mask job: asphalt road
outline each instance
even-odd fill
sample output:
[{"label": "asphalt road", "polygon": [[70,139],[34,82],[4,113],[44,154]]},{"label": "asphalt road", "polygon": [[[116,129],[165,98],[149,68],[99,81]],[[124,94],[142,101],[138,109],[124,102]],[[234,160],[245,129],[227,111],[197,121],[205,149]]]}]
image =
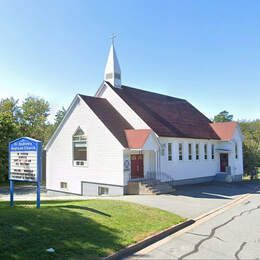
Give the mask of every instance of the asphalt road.
[{"label": "asphalt road", "polygon": [[158,245],[153,245],[137,253],[128,259],[260,259],[260,192],[257,192],[245,201],[235,206],[207,221],[187,231],[179,236],[168,238],[158,243]]}]

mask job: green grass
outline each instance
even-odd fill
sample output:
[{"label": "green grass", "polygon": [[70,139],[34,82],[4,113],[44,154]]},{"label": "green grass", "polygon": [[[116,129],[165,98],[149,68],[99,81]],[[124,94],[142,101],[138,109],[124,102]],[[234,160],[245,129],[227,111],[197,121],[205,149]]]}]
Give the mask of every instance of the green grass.
[{"label": "green grass", "polygon": [[[0,259],[93,259],[108,255],[147,236],[185,220],[178,216],[162,210],[147,207],[132,203],[110,200],[87,200],[85,201],[42,201],[41,208],[36,210],[34,202],[16,202],[14,208],[10,208],[7,202],[0,202]],[[51,247],[55,248],[55,253],[49,253],[45,250]]]},{"label": "green grass", "polygon": [[[243,176],[243,181],[247,181],[245,182],[251,181],[251,179],[250,175],[245,175],[247,176]],[[253,180],[254,181],[260,182],[260,173],[258,173]]]}]

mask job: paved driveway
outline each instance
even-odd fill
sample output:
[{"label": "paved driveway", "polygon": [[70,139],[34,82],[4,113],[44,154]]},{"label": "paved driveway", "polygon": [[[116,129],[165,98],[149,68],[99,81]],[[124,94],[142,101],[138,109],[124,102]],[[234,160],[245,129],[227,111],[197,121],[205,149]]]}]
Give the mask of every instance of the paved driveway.
[{"label": "paved driveway", "polygon": [[256,187],[256,184],[250,184],[244,183],[238,184],[216,183],[210,184],[204,184],[184,186],[177,187],[176,192],[171,195],[134,195],[124,196],[116,199],[124,200],[162,209],[175,213],[183,217],[190,218],[194,218],[199,216],[209,211],[221,206],[242,195],[254,191]]}]

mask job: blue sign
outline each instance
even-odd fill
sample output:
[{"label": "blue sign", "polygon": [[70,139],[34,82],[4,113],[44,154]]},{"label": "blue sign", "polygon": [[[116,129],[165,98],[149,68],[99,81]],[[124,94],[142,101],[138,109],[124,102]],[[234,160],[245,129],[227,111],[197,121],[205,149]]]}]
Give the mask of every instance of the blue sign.
[{"label": "blue sign", "polygon": [[14,181],[33,182],[37,183],[37,207],[40,207],[40,191],[42,164],[42,142],[28,137],[23,137],[13,141],[9,143],[9,170],[10,192],[10,202],[12,207],[13,205],[14,185]]},{"label": "blue sign", "polygon": [[38,145],[41,142],[34,139],[28,138],[22,138],[15,140],[11,142],[10,141],[9,147],[9,151],[37,151]]}]

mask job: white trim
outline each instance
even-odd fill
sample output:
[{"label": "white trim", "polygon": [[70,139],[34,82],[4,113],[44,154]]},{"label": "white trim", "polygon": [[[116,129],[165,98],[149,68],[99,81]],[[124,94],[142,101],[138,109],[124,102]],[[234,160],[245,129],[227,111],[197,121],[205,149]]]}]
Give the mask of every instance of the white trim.
[{"label": "white trim", "polygon": [[[243,142],[245,138],[243,134],[242,135],[242,131],[238,122],[236,128],[237,129],[240,135],[241,139],[242,143]],[[233,133],[233,135],[234,135],[234,134]]]},{"label": "white trim", "polygon": [[56,129],[48,142],[44,148],[44,150],[48,151],[50,147],[59,133],[66,121],[75,107],[75,105],[77,105],[80,99],[78,93],[74,98],[66,112],[62,120]]},{"label": "white trim", "polygon": [[107,85],[105,81],[102,81],[101,85],[100,86],[96,92],[95,95],[95,97],[100,97],[105,90],[106,87],[107,89]]},{"label": "white trim", "polygon": [[[78,126],[76,130],[76,132],[75,130],[72,136],[72,163],[73,167],[88,167],[88,140],[87,136],[80,126]],[[74,154],[75,148],[74,143],[75,141],[73,139],[75,135],[79,129],[82,131],[83,131],[84,135],[86,138],[86,160],[74,160]]]}]

